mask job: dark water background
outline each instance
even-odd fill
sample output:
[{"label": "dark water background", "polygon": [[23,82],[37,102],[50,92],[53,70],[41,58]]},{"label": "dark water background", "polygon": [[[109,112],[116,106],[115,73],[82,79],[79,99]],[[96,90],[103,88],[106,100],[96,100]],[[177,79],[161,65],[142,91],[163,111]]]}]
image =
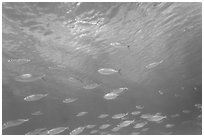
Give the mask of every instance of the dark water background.
[{"label": "dark water background", "polygon": [[[138,131],[141,134],[201,134],[202,125],[201,116],[201,111],[194,107],[195,104],[202,104],[202,7],[201,3],[3,3],[2,6],[2,66],[2,124],[8,121],[18,119],[29,118],[29,121],[21,125],[3,130],[3,134],[25,134],[30,131],[39,128],[45,128],[50,129],[63,126],[69,126],[69,130],[64,131],[62,134],[67,134],[75,128],[89,124],[97,124],[96,130],[100,125],[108,123],[112,126],[95,134],[101,134],[104,130],[109,134],[133,134]],[[150,129],[142,133],[142,129],[136,129],[131,126],[123,128],[117,132],[112,132],[111,129],[117,125],[120,121],[111,119],[112,114],[131,112],[136,110],[135,105],[145,106],[141,113],[161,113],[167,116],[166,120],[159,124],[151,123],[146,126]],[[111,90],[121,87],[128,87],[128,91],[124,93],[115,100],[107,100],[102,97]],[[28,73],[37,76],[46,76],[41,79],[31,82],[21,82],[14,80],[17,76]],[[23,98],[29,95],[39,93],[49,95],[39,101],[31,102],[26,102]],[[101,68],[112,68],[117,70],[121,69],[121,74],[117,73],[110,75],[101,75],[96,71]],[[89,90],[83,88],[84,84],[92,83],[92,81],[101,85],[97,88]],[[70,97],[78,98],[78,100],[69,104],[62,103],[62,100]],[[163,60],[159,65],[151,69],[146,69],[146,65]],[[106,113],[110,115],[106,120],[98,119],[97,116]],[[8,62],[15,59],[26,59],[31,60],[28,62]],[[83,111],[89,112],[84,117],[76,117],[76,114]],[[31,113],[38,110],[44,114],[37,116],[32,116]],[[79,81],[72,82],[67,78],[72,77],[79,79]],[[171,128],[165,128],[165,125],[170,123],[176,125]],[[80,134],[89,134],[90,130],[86,129]],[[176,118],[169,117],[175,114],[181,114]],[[186,114],[181,111],[188,110],[191,112]],[[128,115],[129,119],[134,119],[134,116]],[[164,94],[158,94],[160,89]]]}]

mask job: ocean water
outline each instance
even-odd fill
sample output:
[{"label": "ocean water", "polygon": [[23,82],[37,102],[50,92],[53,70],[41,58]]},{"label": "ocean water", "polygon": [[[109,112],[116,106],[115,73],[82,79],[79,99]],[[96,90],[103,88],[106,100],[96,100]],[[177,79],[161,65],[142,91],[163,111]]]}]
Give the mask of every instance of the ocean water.
[{"label": "ocean water", "polygon": [[[3,127],[2,134],[7,135],[21,135],[30,133],[35,134],[60,134],[67,135],[71,133],[87,135],[92,133],[97,135],[104,134],[129,135],[133,134],[150,135],[197,135],[202,134],[202,11],[202,3],[196,3],[76,3],[41,3],[2,3],[2,123]],[[123,117],[116,120],[111,117],[121,113],[127,114]],[[127,124],[120,127],[122,121],[135,121]],[[99,128],[106,124],[111,125],[103,129]],[[136,115],[130,114],[136,111],[142,111]],[[107,114],[104,118],[97,118],[102,114]],[[96,125],[88,129],[87,125]],[[118,91],[121,87],[127,90]]]}]

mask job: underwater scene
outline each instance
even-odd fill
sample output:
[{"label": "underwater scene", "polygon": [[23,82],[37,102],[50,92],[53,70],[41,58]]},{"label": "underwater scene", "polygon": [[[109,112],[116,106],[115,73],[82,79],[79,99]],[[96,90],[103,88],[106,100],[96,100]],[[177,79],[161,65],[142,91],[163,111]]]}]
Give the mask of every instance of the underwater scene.
[{"label": "underwater scene", "polygon": [[179,3],[149,2],[49,2],[2,2],[2,135],[9,135],[202,135],[202,3],[196,2]]}]

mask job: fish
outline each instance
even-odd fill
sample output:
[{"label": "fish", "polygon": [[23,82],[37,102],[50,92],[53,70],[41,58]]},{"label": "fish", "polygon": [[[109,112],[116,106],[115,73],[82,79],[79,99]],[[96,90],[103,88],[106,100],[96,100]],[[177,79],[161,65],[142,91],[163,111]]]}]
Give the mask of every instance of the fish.
[{"label": "fish", "polygon": [[128,115],[128,113],[119,113],[121,114],[116,114],[112,116],[112,119],[120,119]]},{"label": "fish", "polygon": [[134,120],[125,120],[127,121],[123,121],[116,126],[120,127],[126,127],[134,123],[136,121]]},{"label": "fish", "polygon": [[92,130],[88,133],[93,134],[94,134],[98,132],[100,130]]},{"label": "fish", "polygon": [[35,115],[35,116],[39,115],[43,115],[44,114],[40,111],[36,111],[32,113],[31,114],[31,115]]},{"label": "fish", "polygon": [[65,99],[61,102],[65,103],[69,103],[74,102],[79,99],[75,98],[66,98],[68,99]]},{"label": "fish", "polygon": [[100,126],[99,129],[105,129],[111,126],[110,124],[104,124]]},{"label": "fish", "polygon": [[134,127],[135,128],[140,128],[144,127],[147,123],[148,122],[139,122],[141,123],[136,123]]},{"label": "fish", "polygon": [[123,88],[114,89],[111,93],[120,94],[123,92],[128,90],[128,88],[127,87],[123,87]]},{"label": "fish", "polygon": [[201,109],[202,111],[202,104],[196,104],[194,105],[197,109]]},{"label": "fish", "polygon": [[47,134],[50,135],[54,135],[59,134],[63,132],[67,129],[69,128],[67,127],[58,127],[47,131]]},{"label": "fish", "polygon": [[155,122],[160,122],[164,119],[168,117],[164,116],[158,115],[156,113],[156,115],[152,115],[148,118],[147,119],[148,121]]},{"label": "fish", "polygon": [[183,110],[182,112],[185,114],[189,114],[190,112],[190,110]]},{"label": "fish", "polygon": [[144,128],[140,131],[143,132],[145,132],[149,130],[151,128]]},{"label": "fish", "polygon": [[48,129],[44,128],[40,128],[38,129],[37,129],[30,131],[24,135],[39,135],[46,130]]},{"label": "fish", "polygon": [[88,130],[89,129],[96,127],[96,125],[89,125],[85,126]]},{"label": "fish", "polygon": [[110,93],[112,92],[108,93],[104,95],[104,99],[109,100],[116,99],[119,95],[114,93]]},{"label": "fish", "polygon": [[163,60],[162,60],[158,62],[154,62],[146,66],[147,69],[151,69],[154,68],[163,62]]},{"label": "fish", "polygon": [[141,106],[139,105],[135,107],[138,109],[143,109],[144,107],[145,106]]},{"label": "fish", "polygon": [[161,89],[160,91],[159,89],[158,93],[161,95],[163,95],[164,94]]},{"label": "fish", "polygon": [[3,130],[8,128],[17,126],[29,121],[29,119],[16,119],[18,120],[9,121],[3,124],[2,127]]},{"label": "fish", "polygon": [[100,85],[96,83],[93,83],[88,85],[83,86],[84,89],[94,89],[98,87]]},{"label": "fish", "polygon": [[39,76],[34,76],[31,74],[21,74],[23,75],[16,76],[15,79],[16,81],[21,82],[33,82],[38,80],[41,79],[46,80],[44,79],[45,75],[46,74]]},{"label": "fish", "polygon": [[80,117],[86,115],[88,112],[81,112],[76,115],[78,117]]},{"label": "fish", "polygon": [[83,83],[83,81],[81,79],[72,77],[69,77],[68,80],[73,83]]},{"label": "fish", "polygon": [[99,73],[103,75],[110,75],[116,73],[117,73],[121,74],[120,70],[121,72],[120,68],[119,70],[117,70],[110,68],[102,68],[98,70],[98,74]]},{"label": "fish", "polygon": [[31,95],[30,95],[24,98],[25,101],[37,101],[47,96],[49,94],[33,94]]},{"label": "fish", "polygon": [[175,126],[174,124],[166,124],[165,127],[167,128],[171,128]]},{"label": "fish", "polygon": [[102,114],[97,117],[101,119],[108,117],[110,115],[106,114]]},{"label": "fish", "polygon": [[83,132],[85,128],[86,127],[80,127],[76,128],[70,132],[70,135],[77,135]]},{"label": "fish", "polygon": [[137,115],[141,114],[141,111],[134,111],[130,113],[133,115]]},{"label": "fish", "polygon": [[115,126],[112,130],[111,128],[111,131],[115,132],[120,130],[121,129],[123,128],[121,127],[116,126],[116,128]]},{"label": "fish", "polygon": [[170,116],[173,118],[175,118],[180,116],[180,114],[174,114]]},{"label": "fish", "polygon": [[23,58],[21,59],[11,59],[6,62],[13,64],[14,65],[22,65],[27,63],[31,61],[32,60]]}]

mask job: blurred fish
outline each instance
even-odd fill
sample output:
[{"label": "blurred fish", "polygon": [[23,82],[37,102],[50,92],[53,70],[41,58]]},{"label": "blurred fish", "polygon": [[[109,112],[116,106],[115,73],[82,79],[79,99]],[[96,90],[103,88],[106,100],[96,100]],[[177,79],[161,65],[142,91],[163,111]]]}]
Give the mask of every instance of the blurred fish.
[{"label": "blurred fish", "polygon": [[23,99],[26,101],[37,101],[47,96],[49,94],[34,94],[29,96],[28,96]]},{"label": "blurred fish", "polygon": [[141,114],[141,111],[134,111],[130,113],[133,115],[137,115]]},{"label": "blurred fish", "polygon": [[14,65],[22,65],[27,63],[31,61],[32,60],[23,58],[21,59],[11,59],[6,62],[13,64]]},{"label": "blurred fish", "polygon": [[103,69],[99,69],[98,72],[103,75],[110,75],[116,73],[122,74],[119,72],[122,70],[118,69],[120,70],[116,70],[111,68],[101,68]]},{"label": "blurred fish", "polygon": [[68,99],[65,99],[61,102],[65,103],[69,103],[74,102],[79,99],[75,98],[66,98]]},{"label": "blurred fish", "polygon": [[123,92],[128,90],[128,88],[127,87],[123,87],[123,88],[114,89],[111,93],[120,94]]},{"label": "blurred fish", "polygon": [[110,115],[106,114],[102,114],[97,117],[101,119],[108,117]]},{"label": "blurred fish", "polygon": [[145,106],[141,106],[139,105],[135,107],[138,109],[143,109],[144,107]]},{"label": "blurred fish", "polygon": [[180,114],[174,114],[169,117],[175,118],[180,116]]},{"label": "blurred fish", "polygon": [[128,115],[128,113],[119,113],[121,114],[116,114],[111,117],[114,119],[120,119]]},{"label": "blurred fish", "polygon": [[160,60],[162,61],[152,63],[146,66],[147,69],[151,69],[157,66],[163,62],[163,60]]},{"label": "blurred fish", "polygon": [[36,111],[36,112],[31,113],[31,115],[35,115],[35,116],[39,115],[43,115],[44,114],[40,111]]},{"label": "blurred fish", "polygon": [[94,89],[98,87],[100,85],[96,83],[92,83],[94,84],[91,84],[83,86],[84,89]]},{"label": "blurred fish", "polygon": [[18,120],[9,121],[5,123],[2,125],[2,129],[7,129],[8,128],[17,126],[22,124],[30,120],[28,119],[16,119]]},{"label": "blurred fish", "polygon": [[108,93],[104,95],[104,99],[109,100],[116,99],[119,95],[114,93],[110,93],[112,92]]},{"label": "blurred fish", "polygon": [[86,115],[88,112],[81,112],[76,115],[78,117],[80,117]]},{"label": "blurred fish", "polygon": [[96,127],[96,125],[86,125],[85,127],[88,129],[90,129]]},{"label": "blurred fish", "polygon": [[183,110],[181,111],[185,114],[189,114],[190,112],[190,110]]},{"label": "blurred fish", "polygon": [[151,128],[144,128],[140,131],[143,132],[145,132],[149,130]]},{"label": "blurred fish", "polygon": [[63,132],[67,129],[69,128],[67,127],[58,127],[47,131],[48,135],[55,135]]},{"label": "blurred fish", "polygon": [[145,114],[140,117],[143,118],[149,121],[154,122],[162,122],[163,119],[168,118],[165,116],[163,116],[159,113],[154,114],[156,115],[146,114],[145,116]]},{"label": "blurred fish", "polygon": [[136,121],[134,120],[127,120],[125,121],[124,121],[118,124],[117,126],[120,127],[126,127],[134,123]]},{"label": "blurred fish", "polygon": [[85,128],[86,127],[80,127],[76,128],[70,132],[70,135],[77,135],[83,132]]},{"label": "blurred fish", "polygon": [[141,128],[145,126],[146,124],[147,126],[147,122],[139,122],[141,123],[136,123],[134,127],[135,128]]},{"label": "blurred fish", "polygon": [[117,126],[112,129],[110,130],[114,132],[121,130],[119,129],[122,129],[122,127],[121,127]]},{"label": "blurred fish", "polygon": [[110,124],[104,124],[100,126],[99,129],[105,129],[111,126]]},{"label": "blurred fish", "polygon": [[166,124],[165,127],[167,128],[171,128],[175,126],[174,124]]},{"label": "blurred fish", "polygon": [[197,109],[201,109],[202,111],[202,104],[196,104],[194,105]]},{"label": "blurred fish", "polygon": [[161,89],[160,91],[159,89],[158,93],[161,95],[163,95],[164,94]]},{"label": "blurred fish", "polygon": [[41,79],[46,80],[44,79],[45,75],[44,73],[44,75],[36,76],[35,76],[31,74],[21,74],[23,75],[16,76],[15,79],[16,81],[21,82],[33,82],[38,80]]},{"label": "blurred fish", "polygon": [[98,132],[100,130],[92,130],[88,133],[93,134],[94,134]]},{"label": "blurred fish", "polygon": [[44,128],[40,128],[38,129],[37,129],[30,131],[24,135],[40,135],[42,131],[43,132],[48,129]]}]

